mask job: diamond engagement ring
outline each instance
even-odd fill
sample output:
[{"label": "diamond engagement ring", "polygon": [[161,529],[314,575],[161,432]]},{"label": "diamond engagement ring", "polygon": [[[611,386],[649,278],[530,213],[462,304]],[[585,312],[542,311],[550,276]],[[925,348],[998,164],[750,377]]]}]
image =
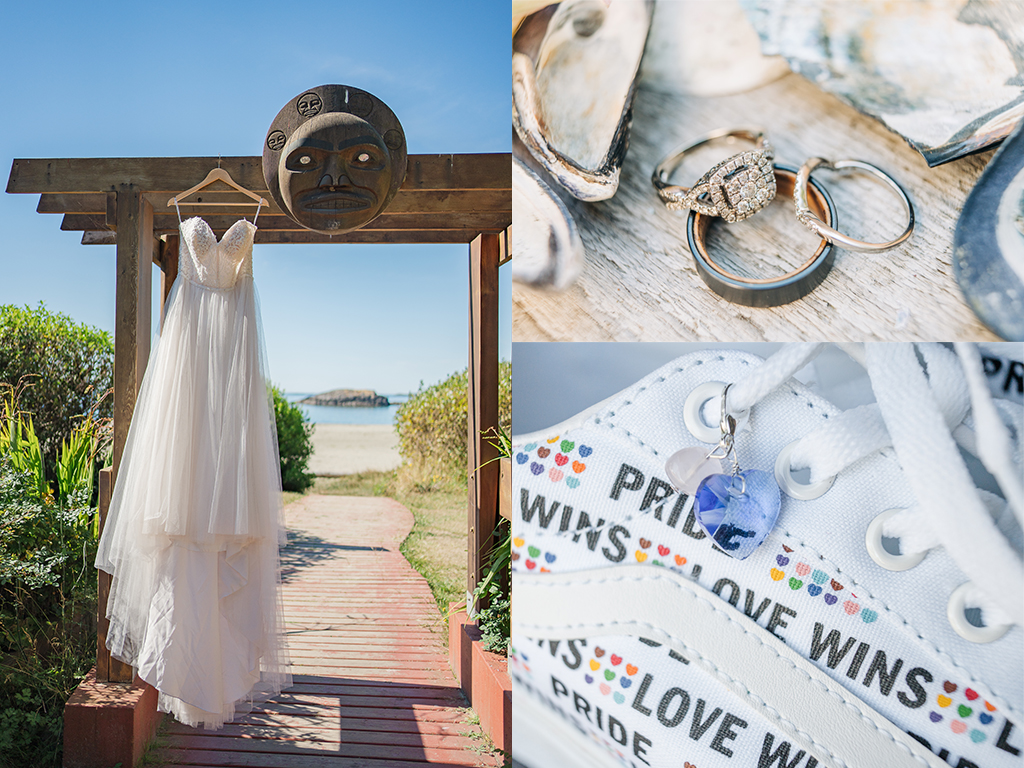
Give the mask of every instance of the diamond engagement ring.
[{"label": "diamond engagement ring", "polygon": [[[745,219],[768,205],[776,194],[776,184],[773,169],[774,149],[760,129],[716,130],[675,149],[657,165],[652,175],[652,182],[666,207],[671,210],[692,210],[707,216],[718,216],[731,223]],[[740,153],[717,164],[701,177],[692,188],[669,184],[669,177],[678,168],[686,154],[704,145],[722,139],[731,143],[738,139],[752,142],[756,149]]]}]

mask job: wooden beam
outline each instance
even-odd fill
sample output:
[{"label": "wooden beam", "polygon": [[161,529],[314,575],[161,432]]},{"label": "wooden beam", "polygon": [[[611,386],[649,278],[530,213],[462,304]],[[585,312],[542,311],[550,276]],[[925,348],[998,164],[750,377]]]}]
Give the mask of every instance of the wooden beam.
[{"label": "wooden beam", "polygon": [[[400,190],[385,212],[390,214],[413,213],[511,211],[511,190],[505,189],[488,190]],[[106,210],[105,196],[101,193],[60,193],[56,194],[42,194],[36,209],[40,213],[63,214],[68,213],[91,214],[104,214]],[[167,207],[168,193],[146,192],[145,197],[153,206],[157,213],[174,210]],[[203,194],[204,199],[213,198],[220,202],[249,203],[249,199],[236,192],[226,192],[207,195]],[[220,215],[252,215],[253,207],[241,205],[237,208],[219,208],[214,212]],[[183,217],[210,213],[211,209],[196,205],[180,204]],[[260,216],[285,215],[272,200],[268,200],[269,204],[261,209]],[[257,190],[267,197],[267,190]]]},{"label": "wooden beam", "polygon": [[[510,212],[382,214],[358,231],[376,231],[469,229],[477,232],[488,231],[500,232],[511,224],[511,210]],[[68,213],[63,216],[60,228],[65,231],[95,231],[104,228],[104,217],[97,214]],[[308,231],[286,216],[265,216],[261,215],[258,220],[259,231]],[[177,232],[179,224],[176,213],[158,214],[153,216],[153,231],[159,234]],[[223,233],[240,218],[236,215],[222,215],[205,212],[203,218],[216,233]],[[148,209],[153,210],[147,201]]]},{"label": "wooden beam", "polygon": [[[454,243],[467,244],[480,234],[476,229],[452,230],[405,230],[357,231],[347,234],[332,237],[306,230],[296,231],[257,231],[255,239],[256,244],[320,244],[324,245],[359,244],[409,244]],[[116,233],[102,230],[84,231],[81,241],[83,245],[111,245],[116,243]],[[169,238],[175,235],[172,233],[157,233]]]},{"label": "wooden beam", "polygon": [[[120,185],[127,184],[148,192],[165,192],[173,195],[197,183],[218,163],[242,186],[255,190],[266,189],[262,171],[262,157],[86,158],[14,159],[7,186],[8,193],[72,193],[116,191]],[[511,153],[483,154],[409,155],[407,174],[402,189],[441,190],[511,189]]]},{"label": "wooden beam", "polygon": [[499,422],[498,395],[498,324],[498,267],[500,255],[500,235],[484,233],[470,243],[469,273],[470,315],[468,390],[468,469],[469,473],[467,593],[471,593],[486,569],[498,516],[498,490],[500,474],[496,448],[485,440],[483,435],[492,429],[496,432]]}]

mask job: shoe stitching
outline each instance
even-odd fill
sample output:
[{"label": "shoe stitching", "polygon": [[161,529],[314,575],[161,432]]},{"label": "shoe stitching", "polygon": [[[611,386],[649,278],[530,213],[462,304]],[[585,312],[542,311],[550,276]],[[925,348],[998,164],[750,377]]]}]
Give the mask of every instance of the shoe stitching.
[{"label": "shoe stitching", "polygon": [[[862,720],[909,754],[917,761],[927,766],[928,762],[890,732],[877,724],[855,703],[845,696],[847,690],[836,683],[840,690],[834,690],[805,671],[798,668],[792,660],[786,658],[726,612],[706,598],[697,594],[686,585],[662,575],[641,576],[626,576],[565,582],[535,583],[532,587],[553,588],[571,586],[598,585],[621,582],[667,581],[669,585],[689,595],[695,600],[705,603],[712,611],[731,623],[737,624],[743,633],[750,636],[764,649],[805,677],[808,682],[836,698],[859,715]],[[656,625],[640,621],[635,621],[628,624],[642,627],[672,639],[713,669],[717,677],[740,686],[748,698],[760,708],[825,752],[840,765],[847,765],[841,758],[810,735],[801,730],[793,723],[751,691],[742,681],[732,677],[710,659],[694,649],[684,640]],[[571,630],[587,628],[609,628],[625,626],[619,622],[606,622],[570,625],[530,625],[517,622],[524,632],[529,633],[529,629],[562,630]]]}]

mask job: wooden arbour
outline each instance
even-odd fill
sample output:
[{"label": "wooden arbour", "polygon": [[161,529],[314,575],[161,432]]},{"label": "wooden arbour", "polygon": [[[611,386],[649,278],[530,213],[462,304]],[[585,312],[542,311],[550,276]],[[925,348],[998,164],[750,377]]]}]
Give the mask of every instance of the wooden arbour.
[{"label": "wooden arbour", "polygon": [[[506,230],[512,222],[511,154],[409,155],[406,180],[385,213],[355,232],[332,236],[308,230],[289,219],[272,200],[263,178],[261,157],[14,159],[6,192],[40,194],[37,212],[62,214],[61,230],[82,232],[82,243],[116,245],[116,295],[114,389],[114,456],[112,470],[100,474],[100,518],[105,514],[150,350],[152,263],[160,266],[164,301],[177,274],[178,214],[166,204],[172,196],[200,180],[215,166],[223,167],[238,183],[272,201],[259,214],[255,243],[465,243],[469,245],[468,532],[468,592],[479,579],[497,520],[499,469],[495,448],[480,436],[498,423],[498,268],[508,257]],[[210,187],[180,206],[182,217],[202,215],[219,238],[242,214],[250,218],[254,209],[240,205],[246,199],[236,191]],[[110,577],[100,571],[97,680],[109,682],[131,682],[132,669],[110,657],[105,647],[105,609]],[[195,207],[195,201],[240,203],[214,209]]]}]

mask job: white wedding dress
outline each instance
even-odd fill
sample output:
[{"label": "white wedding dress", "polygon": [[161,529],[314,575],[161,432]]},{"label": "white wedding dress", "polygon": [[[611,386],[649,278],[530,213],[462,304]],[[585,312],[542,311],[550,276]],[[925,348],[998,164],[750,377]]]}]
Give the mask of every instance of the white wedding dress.
[{"label": "white wedding dress", "polygon": [[268,387],[258,305],[252,277],[252,247],[256,226],[243,219],[231,226],[219,243],[206,221],[195,217],[180,224],[179,272],[168,299],[163,330],[152,356],[138,397],[95,564],[113,576],[107,606],[107,645],[113,656],[135,667],[138,676],[159,690],[159,708],[187,724],[218,728],[254,701],[268,698],[291,685],[280,595],[279,548],[284,539],[276,429]]}]

